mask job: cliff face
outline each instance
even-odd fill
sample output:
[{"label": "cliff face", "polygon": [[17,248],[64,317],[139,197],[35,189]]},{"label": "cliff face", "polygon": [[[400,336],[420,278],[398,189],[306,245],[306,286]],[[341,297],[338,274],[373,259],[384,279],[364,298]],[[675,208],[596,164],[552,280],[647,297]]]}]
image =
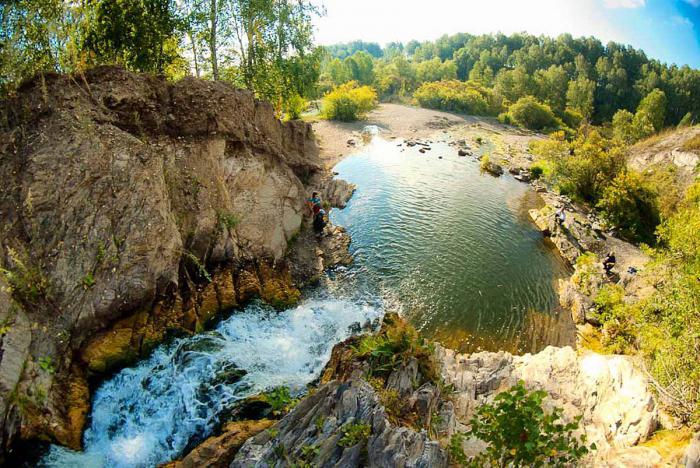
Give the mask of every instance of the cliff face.
[{"label": "cliff face", "polygon": [[109,371],[147,352],[170,333],[195,332],[219,312],[258,295],[280,307],[299,298],[285,259],[289,244],[303,227],[305,182],[322,168],[310,126],[301,122],[280,123],[270,105],[225,84],[189,79],[173,83],[108,67],[91,70],[83,77],[54,76],[32,80],[21,88],[17,96],[1,104],[0,173],[0,245],[0,321],[2,336],[0,360],[0,414],[3,418],[3,448],[19,433],[24,438],[42,438],[78,448],[89,401],[87,377]]}]

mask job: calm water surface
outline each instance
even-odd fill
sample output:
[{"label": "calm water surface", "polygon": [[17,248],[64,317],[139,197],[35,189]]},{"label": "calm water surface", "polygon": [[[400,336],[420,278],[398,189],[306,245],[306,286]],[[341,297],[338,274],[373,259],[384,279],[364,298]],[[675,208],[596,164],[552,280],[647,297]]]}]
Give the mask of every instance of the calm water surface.
[{"label": "calm water surface", "polygon": [[368,291],[380,291],[383,297],[391,299],[424,335],[463,351],[482,349],[522,352],[538,351],[548,344],[565,344],[573,342],[574,334],[569,314],[559,314],[556,281],[569,273],[565,264],[528,219],[527,210],[542,202],[529,186],[506,176],[496,178],[480,172],[478,163],[474,158],[457,156],[455,149],[444,142],[435,142],[424,155],[417,150],[376,136],[360,153],[347,158],[336,166],[339,177],[356,184],[358,188],[346,209],[332,211],[332,221],[346,227],[351,235],[355,264],[348,273]]}]

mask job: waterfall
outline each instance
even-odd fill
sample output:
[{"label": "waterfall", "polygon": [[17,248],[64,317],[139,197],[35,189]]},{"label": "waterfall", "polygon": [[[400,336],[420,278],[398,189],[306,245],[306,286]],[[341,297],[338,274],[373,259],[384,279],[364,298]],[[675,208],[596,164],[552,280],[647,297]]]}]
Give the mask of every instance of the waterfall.
[{"label": "waterfall", "polygon": [[90,425],[84,435],[84,452],[76,452],[53,445],[42,461],[43,466],[70,467],[140,467],[153,466],[175,459],[187,447],[207,437],[217,425],[219,415],[237,401],[277,386],[287,386],[297,393],[303,391],[305,385],[317,377],[329,358],[333,346],[362,328],[376,322],[382,315],[381,306],[338,299],[318,298],[307,300],[294,309],[278,312],[257,302],[223,321],[212,331],[173,341],[156,349],[151,356],[134,367],[124,369],[102,385],[94,395]]}]

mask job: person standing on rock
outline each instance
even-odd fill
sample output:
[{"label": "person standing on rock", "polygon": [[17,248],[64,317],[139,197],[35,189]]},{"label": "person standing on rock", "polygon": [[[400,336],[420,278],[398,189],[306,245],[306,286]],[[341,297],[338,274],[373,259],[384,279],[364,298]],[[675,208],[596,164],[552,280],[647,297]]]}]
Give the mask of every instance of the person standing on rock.
[{"label": "person standing on rock", "polygon": [[311,197],[307,202],[309,208],[312,215],[313,216],[317,215],[318,213],[321,209],[321,200],[319,196],[318,192],[313,192]]},{"label": "person standing on rock", "polygon": [[325,218],[326,214],[325,210],[320,209],[314,214],[313,224],[313,228],[316,234],[316,236],[320,238],[323,235],[324,229],[327,223]]}]

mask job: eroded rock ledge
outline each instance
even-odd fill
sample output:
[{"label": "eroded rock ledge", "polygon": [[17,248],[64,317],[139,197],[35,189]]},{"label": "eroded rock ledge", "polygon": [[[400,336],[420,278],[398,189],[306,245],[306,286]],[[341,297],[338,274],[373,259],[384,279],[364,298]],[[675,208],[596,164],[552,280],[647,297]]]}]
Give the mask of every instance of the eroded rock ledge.
[{"label": "eroded rock ledge", "polygon": [[[658,422],[657,404],[642,371],[628,357],[599,355],[591,352],[579,355],[570,347],[559,348],[549,347],[535,355],[515,356],[505,352],[485,352],[462,355],[438,345],[432,363],[438,367],[439,375],[427,380],[426,362],[408,353],[395,361],[388,375],[376,381],[367,362],[358,359],[358,337],[336,346],[318,387],[290,413],[270,428],[249,439],[232,460],[230,467],[287,466],[300,460],[316,466],[443,467],[448,465],[446,446],[455,431],[467,431],[469,419],[482,404],[490,403],[496,395],[520,381],[530,390],[544,390],[549,394],[544,407],[560,406],[568,423],[581,416],[581,429],[598,448],[581,462],[587,466],[653,466],[662,460],[656,450],[638,445],[650,437]],[[352,424],[366,424],[366,438],[353,439],[351,445],[341,439]],[[380,333],[385,336],[408,326],[403,320],[390,314]],[[472,456],[484,449],[483,442],[467,438],[464,443],[465,454]]]},{"label": "eroded rock ledge", "polygon": [[347,235],[339,229],[321,243],[306,238],[306,183],[316,184],[324,176],[312,128],[303,122],[280,123],[269,104],[255,99],[251,93],[221,83],[187,78],[176,83],[111,67],[100,67],[79,76],[44,75],[25,83],[14,97],[0,104],[0,210],[3,221],[0,225],[0,324],[3,329],[0,358],[0,414],[2,418],[0,456],[18,435],[25,439],[37,438],[79,448],[89,402],[88,376],[101,376],[145,354],[168,335],[196,332],[215,316],[258,295],[279,308],[296,302],[300,286],[335,261],[348,261],[332,249],[347,245]]}]

